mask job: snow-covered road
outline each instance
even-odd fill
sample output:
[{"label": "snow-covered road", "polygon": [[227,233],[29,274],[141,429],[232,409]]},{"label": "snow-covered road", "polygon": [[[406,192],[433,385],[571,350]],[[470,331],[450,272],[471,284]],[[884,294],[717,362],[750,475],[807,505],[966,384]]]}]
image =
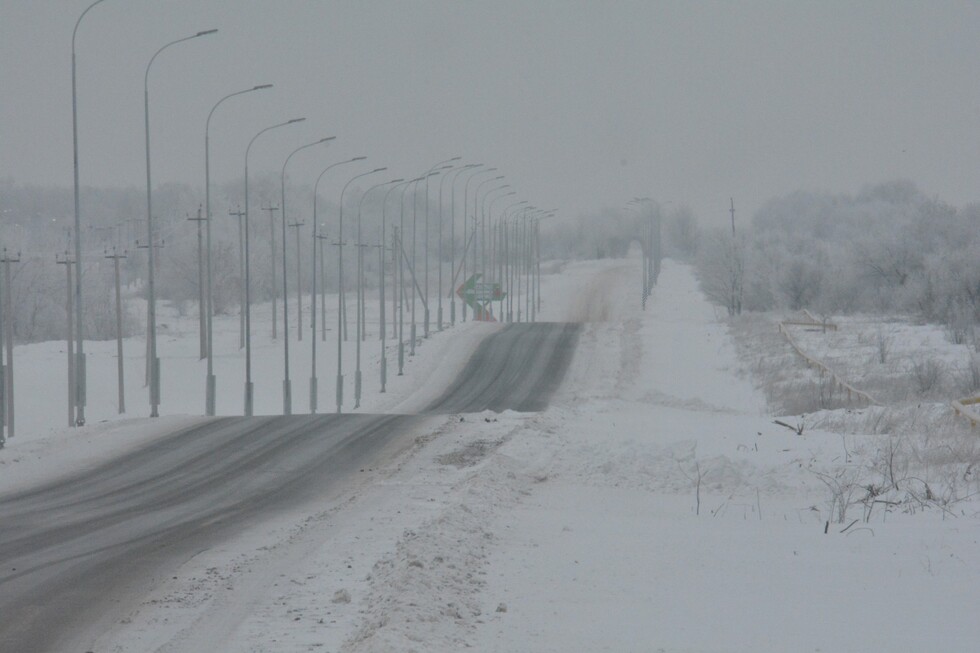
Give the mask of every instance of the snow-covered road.
[{"label": "snow-covered road", "polygon": [[[432,417],[412,441],[314,503],[290,506],[193,554],[168,569],[111,620],[91,624],[84,651],[458,651],[839,651],[973,651],[980,632],[971,607],[980,599],[979,524],[973,512],[879,512],[867,523],[826,525],[831,495],[815,473],[836,469],[874,446],[873,440],[809,430],[800,436],[772,423],[762,397],[739,362],[726,324],[701,295],[691,269],[668,260],[645,313],[639,306],[639,259],[555,264],[543,280],[543,322],[582,322],[574,358],[547,409],[536,413],[488,412]],[[451,380],[481,337],[497,327],[473,325],[441,334],[440,350],[424,346],[409,384],[421,389],[420,378]],[[54,451],[39,443],[0,469],[20,483]],[[437,398],[430,387],[421,393],[396,392],[384,398],[385,406],[418,409]],[[130,446],[116,428],[85,435],[96,448],[103,442]]]}]

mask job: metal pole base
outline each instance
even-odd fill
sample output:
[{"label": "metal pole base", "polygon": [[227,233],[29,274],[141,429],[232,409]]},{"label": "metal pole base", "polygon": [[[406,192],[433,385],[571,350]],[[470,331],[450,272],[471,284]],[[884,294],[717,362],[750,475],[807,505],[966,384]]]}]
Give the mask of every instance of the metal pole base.
[{"label": "metal pole base", "polygon": [[362,376],[361,371],[357,370],[355,373],[355,383],[354,392],[355,400],[354,407],[355,409],[360,407]]},{"label": "metal pole base", "polygon": [[430,312],[427,307],[424,311],[424,337],[429,339],[430,331],[429,325],[430,323]]},{"label": "metal pole base", "polygon": [[437,310],[437,330],[441,332],[444,326],[443,315],[443,310],[441,306]]},{"label": "metal pole base", "polygon": [[216,401],[215,397],[216,391],[216,376],[212,374],[206,376],[206,416],[215,416],[216,412]]},{"label": "metal pole base", "polygon": [[318,393],[317,382],[318,380],[316,376],[310,378],[310,395],[309,399],[310,411],[311,414],[316,414],[317,410],[317,397]]},{"label": "metal pole base", "polygon": [[291,382],[288,378],[283,381],[283,415],[291,415]]},{"label": "metal pole base", "polygon": [[249,417],[253,417],[253,383],[249,381],[245,383],[244,392],[244,416]]},{"label": "metal pole base", "polygon": [[456,319],[456,308],[455,301],[452,301],[450,305],[450,325],[455,327]]},{"label": "metal pole base", "polygon": [[415,356],[416,332],[416,326],[414,323],[411,325],[410,334],[411,343],[410,346],[410,356]]},{"label": "metal pole base", "polygon": [[380,393],[386,393],[387,362],[386,356],[382,356],[381,360],[380,369],[381,386]]},{"label": "metal pole base", "polygon": [[339,415],[342,411],[343,395],[343,375],[339,374],[336,378],[336,411]]},{"label": "metal pole base", "polygon": [[400,341],[398,347],[398,376],[403,376],[404,360],[404,343]]}]

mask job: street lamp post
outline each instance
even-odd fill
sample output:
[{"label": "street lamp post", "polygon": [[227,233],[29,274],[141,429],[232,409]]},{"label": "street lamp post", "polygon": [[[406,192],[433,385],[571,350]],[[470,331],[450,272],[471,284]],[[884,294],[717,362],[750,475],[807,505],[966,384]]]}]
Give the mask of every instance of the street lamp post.
[{"label": "street lamp post", "polygon": [[[386,233],[386,208],[388,197],[395,189],[405,187],[415,180],[408,180],[398,179],[388,183],[393,184],[385,194],[382,204],[382,219],[380,237],[381,254],[380,261],[380,293],[379,298],[380,320],[381,359],[380,366],[381,393],[386,392],[387,369],[386,344],[385,277],[385,258],[384,254]],[[400,255],[394,246],[393,251],[395,256]],[[395,282],[396,289],[393,298],[397,295],[397,281]]]},{"label": "street lamp post", "polygon": [[[363,193],[358,203],[356,247],[357,255],[357,273],[356,280],[357,284],[356,319],[356,360],[355,383],[355,409],[360,407],[361,390],[362,386],[361,355],[361,344],[364,339],[365,333],[364,315],[365,311],[364,282],[364,260],[363,252],[365,245],[362,238],[362,209],[365,198],[374,190],[403,180],[398,179],[373,185]],[[383,238],[380,246],[383,248]],[[382,298],[382,312],[383,310],[383,296]]]},{"label": "street lamp post", "polygon": [[[504,175],[499,175],[495,177],[481,181],[477,186],[474,193],[473,216],[473,230],[469,240],[466,239],[465,230],[465,219],[464,224],[463,277],[464,284],[467,280],[466,275],[466,263],[468,259],[467,254],[471,246],[473,247],[472,262],[472,273],[476,273],[478,259],[476,244],[478,223],[480,214],[478,211],[480,191],[483,186],[492,182],[504,179]],[[465,322],[466,308],[466,303],[464,300],[463,311],[463,318]],[[475,314],[473,319],[482,319],[484,316],[477,318]]]},{"label": "street lamp post", "polygon": [[[366,157],[360,156],[327,166],[319,175],[314,183],[313,214],[312,263],[313,268],[311,310],[311,370],[310,393],[310,413],[315,415],[318,405],[318,383],[316,361],[316,293],[318,250],[318,241],[324,237],[317,234],[318,220],[318,185],[328,171],[335,167],[366,159]],[[322,259],[319,266],[323,267]]]},{"label": "street lamp post", "polygon": [[255,91],[272,88],[273,84],[264,84],[229,94],[221,98],[211,109],[206,120],[205,137],[205,155],[206,255],[207,283],[207,311],[206,326],[207,332],[206,339],[207,355],[206,400],[205,412],[207,416],[214,416],[216,412],[216,379],[213,368],[213,302],[211,217],[209,145],[209,129],[212,116],[217,108],[226,100],[236,96]]},{"label": "street lamp post", "polygon": [[509,236],[508,214],[513,208],[528,204],[528,200],[522,200],[511,204],[504,208],[499,221],[500,239],[500,245],[501,251],[498,257],[500,264],[500,278],[504,291],[501,295],[499,312],[500,312],[501,321],[504,321],[504,299],[506,295],[508,310],[506,314],[506,322],[512,322],[512,316],[509,309],[511,305],[510,294],[510,273]]},{"label": "street lamp post", "polygon": [[[430,242],[429,227],[429,175],[427,174],[425,180],[425,220],[424,224],[425,238],[424,257],[425,261],[424,290],[425,303],[424,310],[424,334],[427,339],[430,331],[429,288],[429,246]],[[437,163],[430,168],[429,174],[438,169],[443,170],[451,169],[453,163],[460,160],[462,156],[456,156],[447,160]],[[441,239],[441,189],[440,191],[439,214],[439,234]],[[441,329],[441,316],[437,316],[440,321],[439,331]],[[441,267],[441,255],[438,263]],[[441,254],[441,241],[439,250]]]},{"label": "street lamp post", "polygon": [[[503,184],[488,190],[484,194],[482,200],[479,200],[479,212],[474,211],[473,233],[471,242],[473,249],[473,274],[479,274],[482,283],[487,283],[486,270],[486,258],[487,250],[486,243],[487,203],[490,196],[499,191],[510,188],[510,184]],[[479,319],[474,315],[474,319],[486,320],[487,316],[484,305],[481,309]]]},{"label": "street lamp post", "polygon": [[245,271],[245,337],[246,361],[244,399],[244,414],[248,417],[253,416],[253,385],[251,373],[251,331],[250,308],[250,275],[249,254],[250,250],[249,231],[249,204],[248,181],[248,159],[251,147],[261,135],[271,130],[284,126],[301,122],[306,118],[296,118],[267,127],[258,132],[250,141],[246,149],[245,158],[245,167],[244,190],[245,197],[244,206],[244,249]]},{"label": "street lamp post", "polygon": [[492,217],[493,206],[499,199],[510,196],[516,195],[516,191],[511,191],[501,195],[491,198],[498,191],[510,189],[510,184],[505,184],[494,188],[486,192],[481,204],[480,223],[480,228],[482,232],[480,236],[481,249],[480,250],[480,272],[484,282],[488,282],[489,278],[487,274],[488,238],[488,225],[489,221]]},{"label": "street lamp post", "polygon": [[[468,247],[466,234],[469,188],[469,184],[475,179],[483,174],[492,172],[498,169],[495,167],[491,167],[476,172],[468,178],[464,186],[463,234],[463,249],[461,256],[462,282],[466,283],[466,264],[467,260],[466,253]],[[465,323],[466,317],[466,302],[464,301],[462,307],[462,319]]]},{"label": "street lamp post", "polygon": [[514,224],[515,256],[514,285],[516,292],[516,299],[515,299],[517,318],[518,323],[522,321],[521,304],[521,274],[525,271],[523,228],[527,218],[528,212],[537,208],[529,205],[519,215],[515,216]]},{"label": "street lamp post", "polygon": [[[335,136],[329,136],[301,146],[293,150],[285,159],[281,172],[281,195],[282,231],[281,235],[282,255],[283,309],[284,376],[283,385],[283,415],[292,415],[291,384],[289,366],[288,307],[287,241],[286,237],[287,217],[286,211],[285,178],[286,168],[291,158],[300,151],[333,140]],[[299,334],[298,340],[302,339],[301,303],[300,288],[297,283],[299,312],[297,325]]]},{"label": "street lamp post", "polygon": [[[451,185],[451,205],[450,268],[450,286],[449,290],[450,304],[450,322],[451,326],[455,326],[456,317],[455,290],[456,273],[455,264],[455,226],[456,222],[455,213],[455,182],[462,172],[482,167],[483,163],[467,164],[459,169],[453,177]],[[464,202],[464,216],[465,214],[465,200]]]},{"label": "street lamp post", "polygon": [[[71,59],[73,153],[74,211],[75,261],[81,263],[81,224],[78,145],[76,63],[75,43],[79,26],[86,13],[104,0],[95,0],[81,14],[75,24],[72,35]],[[84,425],[85,390],[86,380],[83,349],[82,294],[82,264],[76,266],[74,290],[75,295],[74,308],[76,315],[76,353],[77,361],[74,367],[74,378],[69,380],[73,385],[73,391],[76,401],[74,422],[76,426]],[[0,446],[3,439],[2,428],[0,424]]]},{"label": "street lamp post", "polygon": [[385,166],[355,176],[348,181],[343,188],[340,196],[339,217],[338,246],[338,329],[337,340],[338,346],[336,392],[336,412],[341,414],[343,401],[343,368],[342,349],[343,339],[342,335],[343,325],[343,259],[342,255],[343,249],[343,197],[346,190],[355,179],[386,170]]},{"label": "street lamp post", "polygon": [[[440,178],[438,207],[439,211],[438,216],[438,233],[437,237],[438,243],[437,251],[438,267],[437,314],[438,331],[442,331],[444,326],[443,311],[443,269],[444,265],[442,248],[443,244],[443,189],[445,180],[450,177],[451,173],[447,173]],[[452,176],[453,182],[461,171],[470,168],[472,164],[461,167],[456,170],[456,174]],[[458,159],[462,157],[455,157]]]},{"label": "street lamp post", "polygon": [[[154,272],[155,249],[156,245],[153,236],[152,209],[150,129],[148,82],[150,70],[154,61],[159,54],[171,46],[196,38],[216,33],[218,29],[210,29],[167,43],[156,51],[147,64],[144,77],[144,105],[147,195],[148,271],[148,332],[150,340],[149,347],[150,393],[151,417],[159,417],[158,407],[160,402],[160,376],[159,361],[157,357]],[[84,359],[79,356],[80,372],[84,376]],[[80,406],[84,401],[84,390],[79,400]]]},{"label": "street lamp post", "polygon": [[[417,194],[418,184],[416,183],[413,189],[412,239],[412,250],[410,264],[410,271],[412,276],[414,291],[412,294],[411,311],[412,316],[410,334],[411,339],[410,352],[411,357],[415,355],[416,335],[416,302],[417,296],[421,295],[417,266],[417,249],[416,245],[417,225]],[[440,173],[436,172],[430,171],[418,179],[427,181],[428,177]],[[427,306],[426,297],[422,296],[423,301]]]},{"label": "street lamp post", "polygon": [[[489,202],[489,209],[484,219],[484,235],[489,231],[490,249],[490,256],[489,271],[494,278],[494,282],[498,281],[494,273],[495,251],[496,240],[492,225],[493,223],[493,208],[495,203],[499,200],[517,195],[516,191],[511,191],[496,197]],[[485,280],[489,280],[487,273],[487,257],[485,251],[482,271]]]},{"label": "street lamp post", "polygon": [[[397,250],[396,255],[398,263],[397,270],[397,283],[398,315],[396,320],[398,332],[398,376],[403,375],[404,365],[404,335],[405,291],[404,266],[406,254],[403,243],[404,239],[404,227],[405,215],[404,202],[406,193],[404,190],[400,202],[400,209],[399,226],[396,230],[397,234]],[[413,191],[412,195],[414,204],[418,181],[422,181],[422,177],[418,177],[407,182],[413,185]]]}]

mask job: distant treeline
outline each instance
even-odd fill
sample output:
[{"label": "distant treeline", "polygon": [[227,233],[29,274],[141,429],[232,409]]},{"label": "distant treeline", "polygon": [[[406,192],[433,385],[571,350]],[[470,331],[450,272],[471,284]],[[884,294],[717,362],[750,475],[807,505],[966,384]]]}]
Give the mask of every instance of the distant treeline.
[{"label": "distant treeline", "polygon": [[734,239],[730,229],[710,232],[701,237],[696,258],[703,286],[710,297],[734,314],[744,310],[805,309],[826,314],[858,312],[911,315],[922,321],[946,325],[955,341],[971,335],[980,317],[980,205],[972,204],[959,209],[922,193],[909,181],[897,181],[867,187],[855,195],[800,191],[769,201],[756,214],[748,226],[739,228]]}]

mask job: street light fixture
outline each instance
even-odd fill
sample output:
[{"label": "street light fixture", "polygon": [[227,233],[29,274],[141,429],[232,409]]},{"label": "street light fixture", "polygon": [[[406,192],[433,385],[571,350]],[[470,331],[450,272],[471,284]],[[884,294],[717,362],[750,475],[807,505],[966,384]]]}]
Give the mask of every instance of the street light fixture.
[{"label": "street light fixture", "polygon": [[[144,104],[147,196],[148,296],[148,332],[150,340],[148,365],[150,374],[150,393],[151,417],[159,417],[158,408],[160,401],[160,378],[159,361],[157,357],[154,267],[156,243],[153,238],[152,208],[150,128],[148,82],[152,65],[157,56],[171,46],[196,38],[216,33],[218,29],[210,29],[167,43],[155,52],[148,62],[144,77]],[[85,360],[80,357],[79,362]]]},{"label": "street light fixture", "polygon": [[214,416],[216,412],[216,379],[213,369],[213,299],[212,266],[211,210],[210,193],[209,132],[211,119],[215,111],[224,101],[236,96],[260,90],[272,88],[273,84],[262,84],[226,95],[219,100],[211,109],[206,120],[205,137],[205,162],[206,232],[207,310],[206,326],[207,332],[206,339],[207,355],[206,400],[205,412],[207,416]]},{"label": "street light fixture", "polygon": [[387,170],[385,166],[355,176],[348,181],[343,188],[340,196],[339,217],[338,248],[338,327],[337,340],[338,346],[336,392],[336,412],[341,414],[343,399],[343,370],[342,347],[343,339],[342,335],[343,327],[343,259],[342,255],[344,243],[343,238],[343,195],[352,182],[359,178]]},{"label": "street light fixture", "polygon": [[[287,249],[286,238],[287,216],[286,212],[285,179],[286,168],[291,158],[302,150],[334,140],[336,136],[329,136],[301,146],[293,150],[286,158],[282,167],[281,176],[281,199],[282,237],[283,319],[284,369],[283,392],[283,415],[291,415],[291,384],[289,368],[288,303]],[[298,340],[302,340],[302,314],[301,289],[299,283],[299,268],[297,268],[297,291],[298,315],[297,320]]]},{"label": "street light fixture", "polygon": [[310,393],[310,414],[315,414],[317,410],[318,398],[318,383],[316,361],[316,296],[317,290],[316,285],[317,279],[318,241],[320,237],[317,233],[318,221],[318,185],[328,171],[335,167],[363,160],[365,156],[359,156],[350,159],[329,165],[320,173],[315,182],[313,199],[312,262],[313,269],[311,303],[311,370]]},{"label": "street light fixture", "polygon": [[[74,290],[75,298],[74,305],[76,316],[76,363],[74,367],[74,378],[69,380],[72,384],[76,402],[76,414],[74,420],[75,426],[83,426],[85,422],[84,412],[85,400],[85,370],[83,349],[81,237],[81,227],[78,144],[75,42],[79,26],[86,13],[104,0],[95,0],[81,14],[77,20],[72,33],[71,60],[73,150],[74,214],[75,252],[76,270]],[[2,444],[4,424],[0,423],[0,444]],[[3,383],[0,378],[0,389]]]},{"label": "street light fixture", "polygon": [[248,159],[251,147],[262,134],[277,128],[305,121],[305,118],[295,118],[290,120],[267,127],[258,132],[250,141],[246,149],[245,157],[244,202],[244,223],[245,249],[244,253],[245,267],[245,325],[246,359],[244,398],[244,414],[248,417],[253,416],[253,384],[251,374],[251,341],[250,306],[250,276],[249,253],[250,249],[249,232],[249,204],[248,181]]}]

